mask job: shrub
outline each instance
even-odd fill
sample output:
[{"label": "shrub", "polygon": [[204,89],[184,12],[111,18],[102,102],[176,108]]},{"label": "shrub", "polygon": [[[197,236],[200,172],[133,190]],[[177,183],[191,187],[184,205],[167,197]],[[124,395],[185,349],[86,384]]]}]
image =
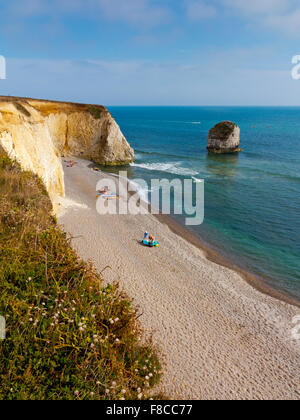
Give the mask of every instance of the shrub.
[{"label": "shrub", "polygon": [[103,111],[103,108],[99,106],[89,106],[89,111],[94,118],[96,119],[100,119],[102,115]]},{"label": "shrub", "polygon": [[29,117],[32,115],[29,112],[20,102],[14,101],[13,103],[17,110],[24,114],[25,116]]},{"label": "shrub", "polygon": [[120,290],[117,284],[102,287],[101,278],[91,265],[80,260],[70,245],[70,241],[51,215],[51,203],[40,180],[30,173],[21,171],[18,165],[10,161],[0,150],[0,314],[5,316],[7,324],[7,339],[0,342],[0,399],[49,400],[93,399],[97,400],[149,398],[150,389],[159,381],[160,365],[150,340],[141,345],[140,339],[142,332],[137,321],[137,315],[130,301]]}]

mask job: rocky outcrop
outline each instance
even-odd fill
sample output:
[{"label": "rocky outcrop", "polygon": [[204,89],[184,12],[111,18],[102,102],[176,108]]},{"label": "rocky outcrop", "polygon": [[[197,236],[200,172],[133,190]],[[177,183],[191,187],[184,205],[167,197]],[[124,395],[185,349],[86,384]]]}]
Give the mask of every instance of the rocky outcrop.
[{"label": "rocky outcrop", "polygon": [[240,143],[240,129],[235,123],[228,121],[224,121],[217,124],[209,131],[207,143],[207,150],[211,153],[219,154],[234,153],[241,151],[239,147]]},{"label": "rocky outcrop", "polygon": [[121,165],[131,163],[134,158],[134,152],[126,140],[117,124],[107,109],[102,106],[67,103],[8,97],[0,97],[0,143],[10,156],[18,161],[24,170],[29,170],[40,176],[44,182],[52,200],[57,195],[64,196],[64,177],[60,156],[67,155],[88,159],[102,165]]}]

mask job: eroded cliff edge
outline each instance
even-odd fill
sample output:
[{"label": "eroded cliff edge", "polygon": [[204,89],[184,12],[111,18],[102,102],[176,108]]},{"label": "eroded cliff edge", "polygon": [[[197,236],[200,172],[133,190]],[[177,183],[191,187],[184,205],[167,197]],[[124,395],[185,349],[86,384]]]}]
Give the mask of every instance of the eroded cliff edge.
[{"label": "eroded cliff edge", "polygon": [[60,196],[64,196],[64,176],[60,156],[69,155],[91,160],[98,164],[110,166],[127,164],[132,162],[134,158],[134,152],[126,140],[118,125],[106,108],[102,106],[68,103],[24,98],[0,97],[0,143],[9,155],[20,163],[23,169],[32,171],[41,177],[53,202]]}]

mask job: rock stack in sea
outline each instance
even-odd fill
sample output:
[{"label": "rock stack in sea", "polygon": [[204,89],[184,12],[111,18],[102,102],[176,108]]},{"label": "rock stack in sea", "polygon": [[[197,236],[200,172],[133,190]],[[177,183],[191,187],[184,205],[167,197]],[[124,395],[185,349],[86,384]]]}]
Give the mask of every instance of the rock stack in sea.
[{"label": "rock stack in sea", "polygon": [[209,153],[219,154],[234,153],[242,151],[239,147],[240,143],[240,128],[234,123],[230,121],[224,121],[217,124],[209,131],[207,143],[207,149]]}]

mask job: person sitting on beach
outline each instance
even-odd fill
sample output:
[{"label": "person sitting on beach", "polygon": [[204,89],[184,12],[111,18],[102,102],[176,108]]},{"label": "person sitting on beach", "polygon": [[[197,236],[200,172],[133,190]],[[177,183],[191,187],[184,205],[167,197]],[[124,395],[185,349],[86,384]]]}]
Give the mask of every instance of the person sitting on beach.
[{"label": "person sitting on beach", "polygon": [[149,242],[150,246],[153,246],[154,244],[154,238],[155,237],[151,236],[149,238],[150,241]]},{"label": "person sitting on beach", "polygon": [[69,161],[67,161],[67,167],[72,167],[78,162],[76,162],[73,160]]},{"label": "person sitting on beach", "polygon": [[106,186],[103,190],[98,191],[100,194],[104,194],[108,193],[108,189]]},{"label": "person sitting on beach", "polygon": [[144,240],[147,240],[149,236],[149,233],[146,231],[144,234]]}]

